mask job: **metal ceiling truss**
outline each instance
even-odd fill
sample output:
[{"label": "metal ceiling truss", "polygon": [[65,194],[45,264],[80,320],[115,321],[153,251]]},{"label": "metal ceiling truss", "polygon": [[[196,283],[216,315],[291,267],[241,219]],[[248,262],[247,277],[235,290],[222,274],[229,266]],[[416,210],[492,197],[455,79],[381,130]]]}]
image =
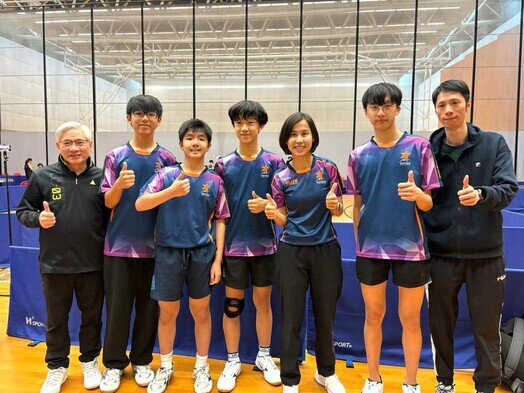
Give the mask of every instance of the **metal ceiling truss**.
[{"label": "metal ceiling truss", "polygon": [[[188,1],[130,1],[86,0],[16,1],[0,0],[2,24],[1,34],[18,43],[37,49],[42,47],[42,7],[45,7],[46,54],[65,62],[70,67],[81,72],[91,72],[91,6],[94,14],[93,28],[95,45],[95,75],[111,80],[120,80],[124,77],[140,80],[142,69],[141,15],[143,7],[145,68],[146,76],[155,80],[188,80],[193,74],[193,38],[192,3]],[[347,78],[354,74],[355,64],[356,0],[310,1],[304,2],[302,73],[304,80]],[[360,76],[388,75],[393,78],[412,72],[415,16],[414,0],[385,1],[378,0],[360,2],[359,50],[358,71]],[[248,12],[248,77],[254,80],[298,78],[299,56],[300,2],[294,1],[250,0]],[[196,78],[243,80],[245,71],[245,1],[196,0]],[[416,68],[428,75],[440,69],[473,46],[475,1],[437,0],[419,0]],[[482,0],[479,4],[478,37],[484,37],[521,10],[517,0]],[[16,10],[20,16],[8,15]]]}]

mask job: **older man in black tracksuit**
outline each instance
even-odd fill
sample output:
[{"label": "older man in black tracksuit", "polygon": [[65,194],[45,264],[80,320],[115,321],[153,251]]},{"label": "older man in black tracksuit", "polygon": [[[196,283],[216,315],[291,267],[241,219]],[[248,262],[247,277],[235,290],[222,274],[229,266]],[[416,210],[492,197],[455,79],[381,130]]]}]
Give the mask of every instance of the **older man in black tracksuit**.
[{"label": "older man in black tracksuit", "polygon": [[434,150],[444,186],[433,193],[433,207],[424,217],[431,255],[431,283],[429,287],[429,307],[431,335],[435,348],[435,363],[438,385],[435,392],[454,393],[453,374],[454,364],[453,337],[458,311],[457,296],[462,284],[466,284],[468,305],[475,341],[475,349],[477,364],[473,376],[476,392],[492,393],[499,384],[501,376],[501,365],[499,341],[499,327],[502,309],[505,272],[505,263],[503,257],[502,218],[501,210],[508,206],[518,189],[518,185],[513,168],[511,153],[503,137],[495,132],[483,132],[477,127],[466,122],[470,106],[470,90],[464,81],[450,80],[441,84],[433,93],[433,101],[438,119],[445,126],[432,134],[430,141]]},{"label": "older man in black tracksuit", "polygon": [[46,332],[47,350],[45,360],[49,370],[40,393],[58,393],[67,376],[69,361],[70,341],[68,327],[68,317],[74,294],[81,312],[80,343],[80,359],[83,368],[85,389],[93,389],[99,386],[101,377],[97,360],[101,347],[100,337],[102,308],[104,295],[103,277],[104,207],[103,197],[99,191],[101,170],[92,164],[89,156],[92,148],[91,131],[86,127],[74,122],[68,122],[59,127],[56,133],[56,144],[59,154],[58,163],[47,166],[34,173],[16,212],[21,223],[28,227],[39,227],[40,252],[39,259],[47,313]]}]

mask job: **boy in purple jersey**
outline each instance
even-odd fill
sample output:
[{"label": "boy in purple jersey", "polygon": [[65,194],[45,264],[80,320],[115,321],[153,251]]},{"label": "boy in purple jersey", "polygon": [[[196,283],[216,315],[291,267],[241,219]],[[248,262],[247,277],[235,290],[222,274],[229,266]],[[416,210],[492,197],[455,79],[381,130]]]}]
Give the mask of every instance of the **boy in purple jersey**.
[{"label": "boy in purple jersey", "polygon": [[427,140],[404,133],[397,128],[395,120],[400,111],[402,92],[397,86],[387,83],[379,83],[368,88],[362,99],[364,111],[374,130],[374,137],[366,144],[355,149],[349,157],[347,191],[354,196],[353,218],[356,242],[356,263],[357,277],[360,282],[365,306],[364,338],[369,375],[362,390],[363,393],[383,393],[383,385],[379,370],[379,363],[382,340],[381,324],[386,310],[386,287],[390,268],[393,273],[393,280],[399,291],[399,317],[403,328],[402,339],[406,369],[406,375],[402,387],[402,393],[420,393],[420,387],[416,382],[422,339],[420,324],[420,311],[423,299],[425,285],[429,280],[429,256],[420,214],[432,208],[431,190],[440,187],[440,179],[431,148]]},{"label": "boy in purple jersey", "polygon": [[[156,261],[150,295],[159,302],[160,310],[158,329],[158,338],[161,356],[161,366],[147,389],[148,393],[163,393],[173,374],[172,352],[176,331],[176,321],[179,311],[183,285],[186,283],[189,296],[189,306],[195,323],[196,361],[193,372],[195,393],[209,393],[213,386],[207,361],[212,329],[209,305],[211,286],[220,282],[226,225],[225,221],[230,215],[221,178],[205,166],[204,158],[211,145],[212,132],[207,123],[197,119],[192,119],[183,123],[179,130],[180,146],[184,153],[184,160],[181,164],[161,169],[142,188],[141,195],[136,202],[137,211],[149,210],[158,207],[158,214],[155,233],[156,253]],[[211,235],[211,222],[215,219],[216,239],[214,243]]]},{"label": "boy in purple jersey", "polygon": [[[121,374],[131,361],[136,383],[140,386],[146,386],[153,380],[154,374],[150,367],[155,340],[158,317],[158,305],[149,295],[154,266],[154,229],[157,211],[137,212],[134,205],[142,185],[154,174],[155,170],[175,163],[175,157],[168,151],[157,144],[153,134],[162,121],[162,107],[157,98],[147,95],[138,95],[130,99],[127,105],[127,120],[134,130],[133,138],[128,143],[109,152],[105,159],[101,189],[104,194],[105,203],[112,211],[106,234],[104,250],[104,283],[106,295],[106,310],[107,316],[103,356],[103,362],[107,369],[100,385],[100,390],[107,393],[114,392],[120,387]],[[129,339],[130,321],[134,303],[135,315],[129,358],[126,353]]]},{"label": "boy in purple jersey", "polygon": [[277,248],[275,281],[279,291],[282,317],[281,372],[284,393],[299,393],[300,373],[298,359],[300,351],[300,330],[304,314],[306,294],[309,286],[315,320],[315,347],[317,368],[314,379],[330,393],[345,393],[345,389],[335,373],[335,356],[333,344],[333,326],[337,302],[342,289],[341,249],[332,224],[332,215],[339,216],[343,213],[342,192],[342,182],[336,165],[332,161],[312,155],[319,143],[319,135],[313,120],[307,113],[296,112],[286,119],[282,127],[279,140],[280,145],[286,154],[291,154],[292,158],[287,165],[276,173],[272,182],[273,199],[270,194],[266,195],[269,201],[265,208],[266,217],[284,228]]},{"label": "boy in purple jersey", "polygon": [[256,310],[256,327],[259,349],[255,364],[255,370],[263,371],[264,379],[272,385],[281,385],[280,374],[270,355],[270,346],[272,326],[272,315],[270,302],[274,270],[274,256],[276,249],[276,243],[274,225],[262,213],[267,202],[264,196],[270,191],[271,180],[276,170],[285,164],[282,158],[261,148],[258,142],[258,136],[268,121],[268,116],[262,105],[256,102],[246,100],[239,102],[231,107],[228,113],[239,141],[238,148],[232,153],[218,160],[214,170],[223,178],[231,213],[226,232],[223,277],[226,289],[226,296],[224,308],[223,326],[228,355],[228,359],[216,386],[220,392],[228,392],[234,389],[237,377],[241,371],[240,357],[238,352],[240,336],[240,315],[244,307],[244,291],[248,287],[250,277],[253,288],[253,300]]}]

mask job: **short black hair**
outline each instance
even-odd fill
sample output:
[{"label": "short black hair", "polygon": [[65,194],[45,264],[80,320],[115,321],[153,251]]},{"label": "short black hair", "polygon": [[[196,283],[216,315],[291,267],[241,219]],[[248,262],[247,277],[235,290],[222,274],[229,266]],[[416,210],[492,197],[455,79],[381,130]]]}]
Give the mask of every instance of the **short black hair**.
[{"label": "short black hair", "polygon": [[157,112],[158,117],[162,117],[163,110],[162,106],[160,102],[156,97],[149,95],[138,95],[133,97],[129,100],[127,104],[126,111],[127,115],[131,115],[134,111],[151,112]]},{"label": "short black hair", "polygon": [[209,143],[211,143],[212,137],[212,131],[209,125],[205,122],[199,119],[191,119],[184,122],[180,127],[178,132],[179,136],[179,141],[182,142],[185,135],[190,131],[199,131],[203,132],[206,136]]},{"label": "short black hair", "polygon": [[243,120],[248,120],[250,117],[258,121],[259,125],[264,126],[268,121],[268,115],[266,111],[263,106],[259,103],[254,101],[247,100],[243,100],[235,104],[229,108],[228,113],[230,119],[232,124],[236,121]]},{"label": "short black hair", "polygon": [[319,136],[318,131],[314,122],[312,118],[309,114],[301,112],[297,112],[287,117],[282,126],[280,133],[279,140],[279,144],[285,154],[291,154],[287,144],[292,132],[295,125],[302,120],[304,120],[307,122],[312,133],[313,139],[314,139],[312,145],[310,152],[313,153],[319,144]]},{"label": "short black hair", "polygon": [[451,80],[447,80],[443,82],[433,91],[432,96],[432,100],[435,107],[435,105],[439,94],[443,92],[457,92],[461,94],[464,98],[467,104],[470,99],[470,91],[467,83],[462,80],[454,79]]},{"label": "short black hair", "polygon": [[382,82],[373,85],[368,88],[365,92],[362,98],[362,104],[364,109],[366,109],[368,104],[383,105],[386,103],[386,99],[389,99],[393,103],[400,107],[402,99],[402,91],[395,85],[390,83]]}]

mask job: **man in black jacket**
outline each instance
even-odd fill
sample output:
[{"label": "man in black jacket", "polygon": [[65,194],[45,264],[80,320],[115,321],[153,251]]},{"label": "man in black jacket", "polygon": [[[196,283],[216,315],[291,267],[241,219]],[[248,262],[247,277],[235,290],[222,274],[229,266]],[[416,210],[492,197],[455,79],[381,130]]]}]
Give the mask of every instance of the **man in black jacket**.
[{"label": "man in black jacket", "polygon": [[102,268],[104,234],[104,200],[98,189],[102,171],[91,163],[90,154],[92,147],[91,132],[89,128],[75,122],[69,122],[60,126],[56,132],[56,146],[59,152],[58,162],[34,172],[16,212],[19,221],[26,227],[40,227],[39,239],[40,245],[39,263],[47,314],[46,331],[47,350],[45,358],[49,371],[40,393],[58,393],[67,376],[69,362],[70,340],[68,328],[68,317],[74,293],[81,313],[80,342],[80,359],[82,363],[85,389],[93,389],[99,386],[101,378],[97,358],[101,349],[100,332],[104,292]]},{"label": "man in black jacket", "polygon": [[484,132],[477,127],[466,122],[470,107],[470,93],[467,84],[460,80],[449,80],[442,83],[433,93],[432,97],[437,116],[443,126],[432,134],[430,141],[434,150],[444,186],[434,192],[433,207],[424,217],[431,256],[431,283],[429,287],[429,313],[431,334],[435,350],[435,365],[438,384],[436,393],[454,393],[453,374],[454,364],[453,337],[458,311],[457,296],[462,284],[466,284],[469,311],[474,335],[477,364],[473,376],[476,392],[493,393],[501,378],[501,365],[499,341],[499,327],[502,309],[505,272],[505,263],[503,257],[502,218],[501,210],[509,205],[518,189],[518,185],[512,164],[512,155],[503,137],[495,132]]}]

